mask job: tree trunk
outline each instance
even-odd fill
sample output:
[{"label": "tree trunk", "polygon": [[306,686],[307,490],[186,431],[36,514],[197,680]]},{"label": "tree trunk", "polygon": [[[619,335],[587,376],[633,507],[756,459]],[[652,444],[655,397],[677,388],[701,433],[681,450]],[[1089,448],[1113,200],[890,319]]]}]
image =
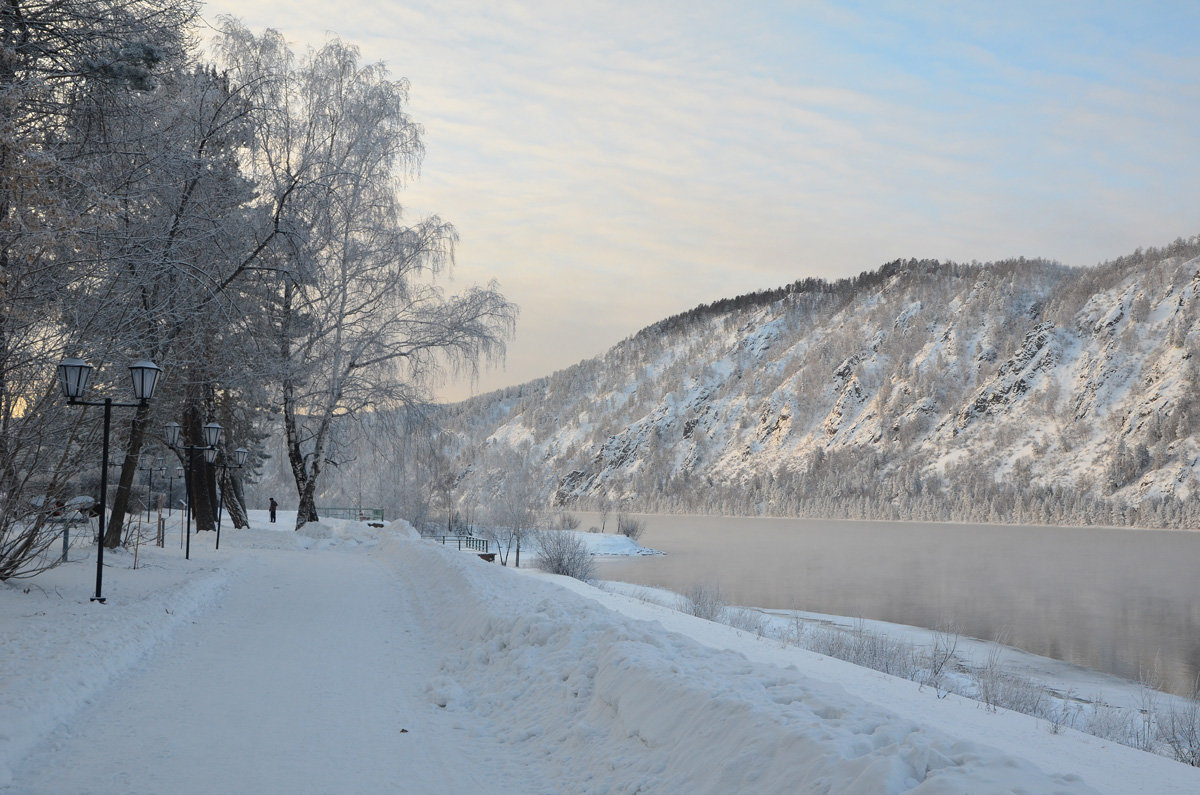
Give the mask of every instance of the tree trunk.
[{"label": "tree trunk", "polygon": [[249,528],[248,518],[243,489],[241,480],[232,472],[225,470],[221,480],[221,492],[225,508],[234,527],[240,529]]},{"label": "tree trunk", "polygon": [[135,415],[131,423],[129,437],[117,487],[106,529],[104,543],[107,548],[114,549],[120,544],[126,516],[128,514],[133,482],[137,470],[138,460],[144,440],[149,412],[149,405],[141,405],[136,410]]},{"label": "tree trunk", "polygon": [[[215,487],[210,466],[204,461],[203,451],[193,450],[187,454],[188,459],[185,465],[190,469],[191,491],[189,495],[193,520],[197,531],[215,531]],[[185,422],[186,444],[196,446],[203,445],[203,434],[201,420],[201,412],[192,407],[185,412]]]},{"label": "tree trunk", "polygon": [[302,449],[299,424],[296,418],[293,395],[293,387],[290,380],[285,380],[283,387],[283,422],[290,467],[296,484],[299,501],[298,505],[296,526],[297,530],[309,521],[318,521],[315,505],[315,480],[320,468],[314,454],[313,465],[315,472],[310,475],[307,461]]},{"label": "tree trunk", "polygon": [[297,517],[295,530],[299,530],[305,523],[320,521],[315,506],[315,487],[321,471],[324,454],[324,446],[330,420],[324,419],[315,435],[312,452],[307,457],[303,451],[300,437],[301,429],[295,411],[293,386],[290,380],[285,380],[283,391],[283,403],[284,427],[290,464],[297,487],[298,499]]},{"label": "tree trunk", "polygon": [[297,512],[296,531],[307,523],[319,521],[315,505],[315,489],[316,477],[310,477],[305,485],[304,489],[300,492]]}]

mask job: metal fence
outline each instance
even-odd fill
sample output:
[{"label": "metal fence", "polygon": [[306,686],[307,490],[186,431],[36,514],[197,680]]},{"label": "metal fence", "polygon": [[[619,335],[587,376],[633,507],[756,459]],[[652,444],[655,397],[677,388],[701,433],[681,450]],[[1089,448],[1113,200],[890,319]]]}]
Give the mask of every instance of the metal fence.
[{"label": "metal fence", "polygon": [[439,537],[443,545],[452,544],[456,544],[459,550],[466,549],[486,553],[490,553],[490,542],[486,539],[470,536],[446,536],[444,535]]},{"label": "metal fence", "polygon": [[338,507],[317,507],[317,513],[321,518],[340,519],[355,521],[384,521],[384,508]]}]

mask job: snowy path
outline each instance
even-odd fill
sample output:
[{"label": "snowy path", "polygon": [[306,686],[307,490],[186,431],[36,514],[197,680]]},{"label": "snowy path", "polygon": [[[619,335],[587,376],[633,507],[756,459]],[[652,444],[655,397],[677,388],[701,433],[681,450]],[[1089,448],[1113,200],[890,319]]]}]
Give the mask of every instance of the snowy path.
[{"label": "snowy path", "polygon": [[463,732],[423,692],[440,657],[435,624],[420,620],[419,595],[406,591],[405,582],[369,555],[272,551],[261,556],[261,563],[229,586],[224,598],[144,663],[138,671],[89,706],[68,730],[62,730],[14,772],[23,792],[343,792],[352,781],[354,791],[480,792],[522,790],[522,781],[504,779],[503,770],[482,755],[462,752]]}]

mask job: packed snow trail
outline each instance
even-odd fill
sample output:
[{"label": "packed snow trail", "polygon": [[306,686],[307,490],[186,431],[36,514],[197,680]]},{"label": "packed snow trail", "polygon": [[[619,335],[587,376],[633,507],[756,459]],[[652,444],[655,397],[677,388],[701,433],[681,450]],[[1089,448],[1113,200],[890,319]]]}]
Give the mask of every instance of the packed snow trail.
[{"label": "packed snow trail", "polygon": [[258,553],[258,563],[229,585],[222,599],[102,697],[14,772],[18,791],[31,793],[294,792],[449,792],[522,791],[528,782],[505,776],[505,768],[480,754],[462,751],[462,730],[423,693],[439,655],[435,623],[416,622],[412,608],[419,595],[405,592],[405,582],[368,555],[271,550]]}]

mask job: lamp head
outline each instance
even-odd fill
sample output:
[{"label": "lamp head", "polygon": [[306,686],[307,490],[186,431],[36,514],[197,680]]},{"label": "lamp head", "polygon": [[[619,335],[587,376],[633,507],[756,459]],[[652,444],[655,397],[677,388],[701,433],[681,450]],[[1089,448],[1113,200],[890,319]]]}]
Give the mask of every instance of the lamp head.
[{"label": "lamp head", "polygon": [[167,446],[171,448],[175,448],[179,445],[182,427],[178,422],[167,422],[164,427],[164,436]]},{"label": "lamp head", "polygon": [[129,366],[133,384],[134,397],[138,400],[144,402],[152,398],[161,369],[151,361],[141,360]]},{"label": "lamp head", "polygon": [[63,396],[69,401],[77,400],[82,397],[88,386],[93,367],[82,360],[77,358],[69,358],[63,360],[58,366],[59,381]]},{"label": "lamp head", "polygon": [[223,429],[221,425],[215,422],[209,422],[203,428],[204,439],[206,445],[213,448],[217,447],[220,443],[223,437]]}]

